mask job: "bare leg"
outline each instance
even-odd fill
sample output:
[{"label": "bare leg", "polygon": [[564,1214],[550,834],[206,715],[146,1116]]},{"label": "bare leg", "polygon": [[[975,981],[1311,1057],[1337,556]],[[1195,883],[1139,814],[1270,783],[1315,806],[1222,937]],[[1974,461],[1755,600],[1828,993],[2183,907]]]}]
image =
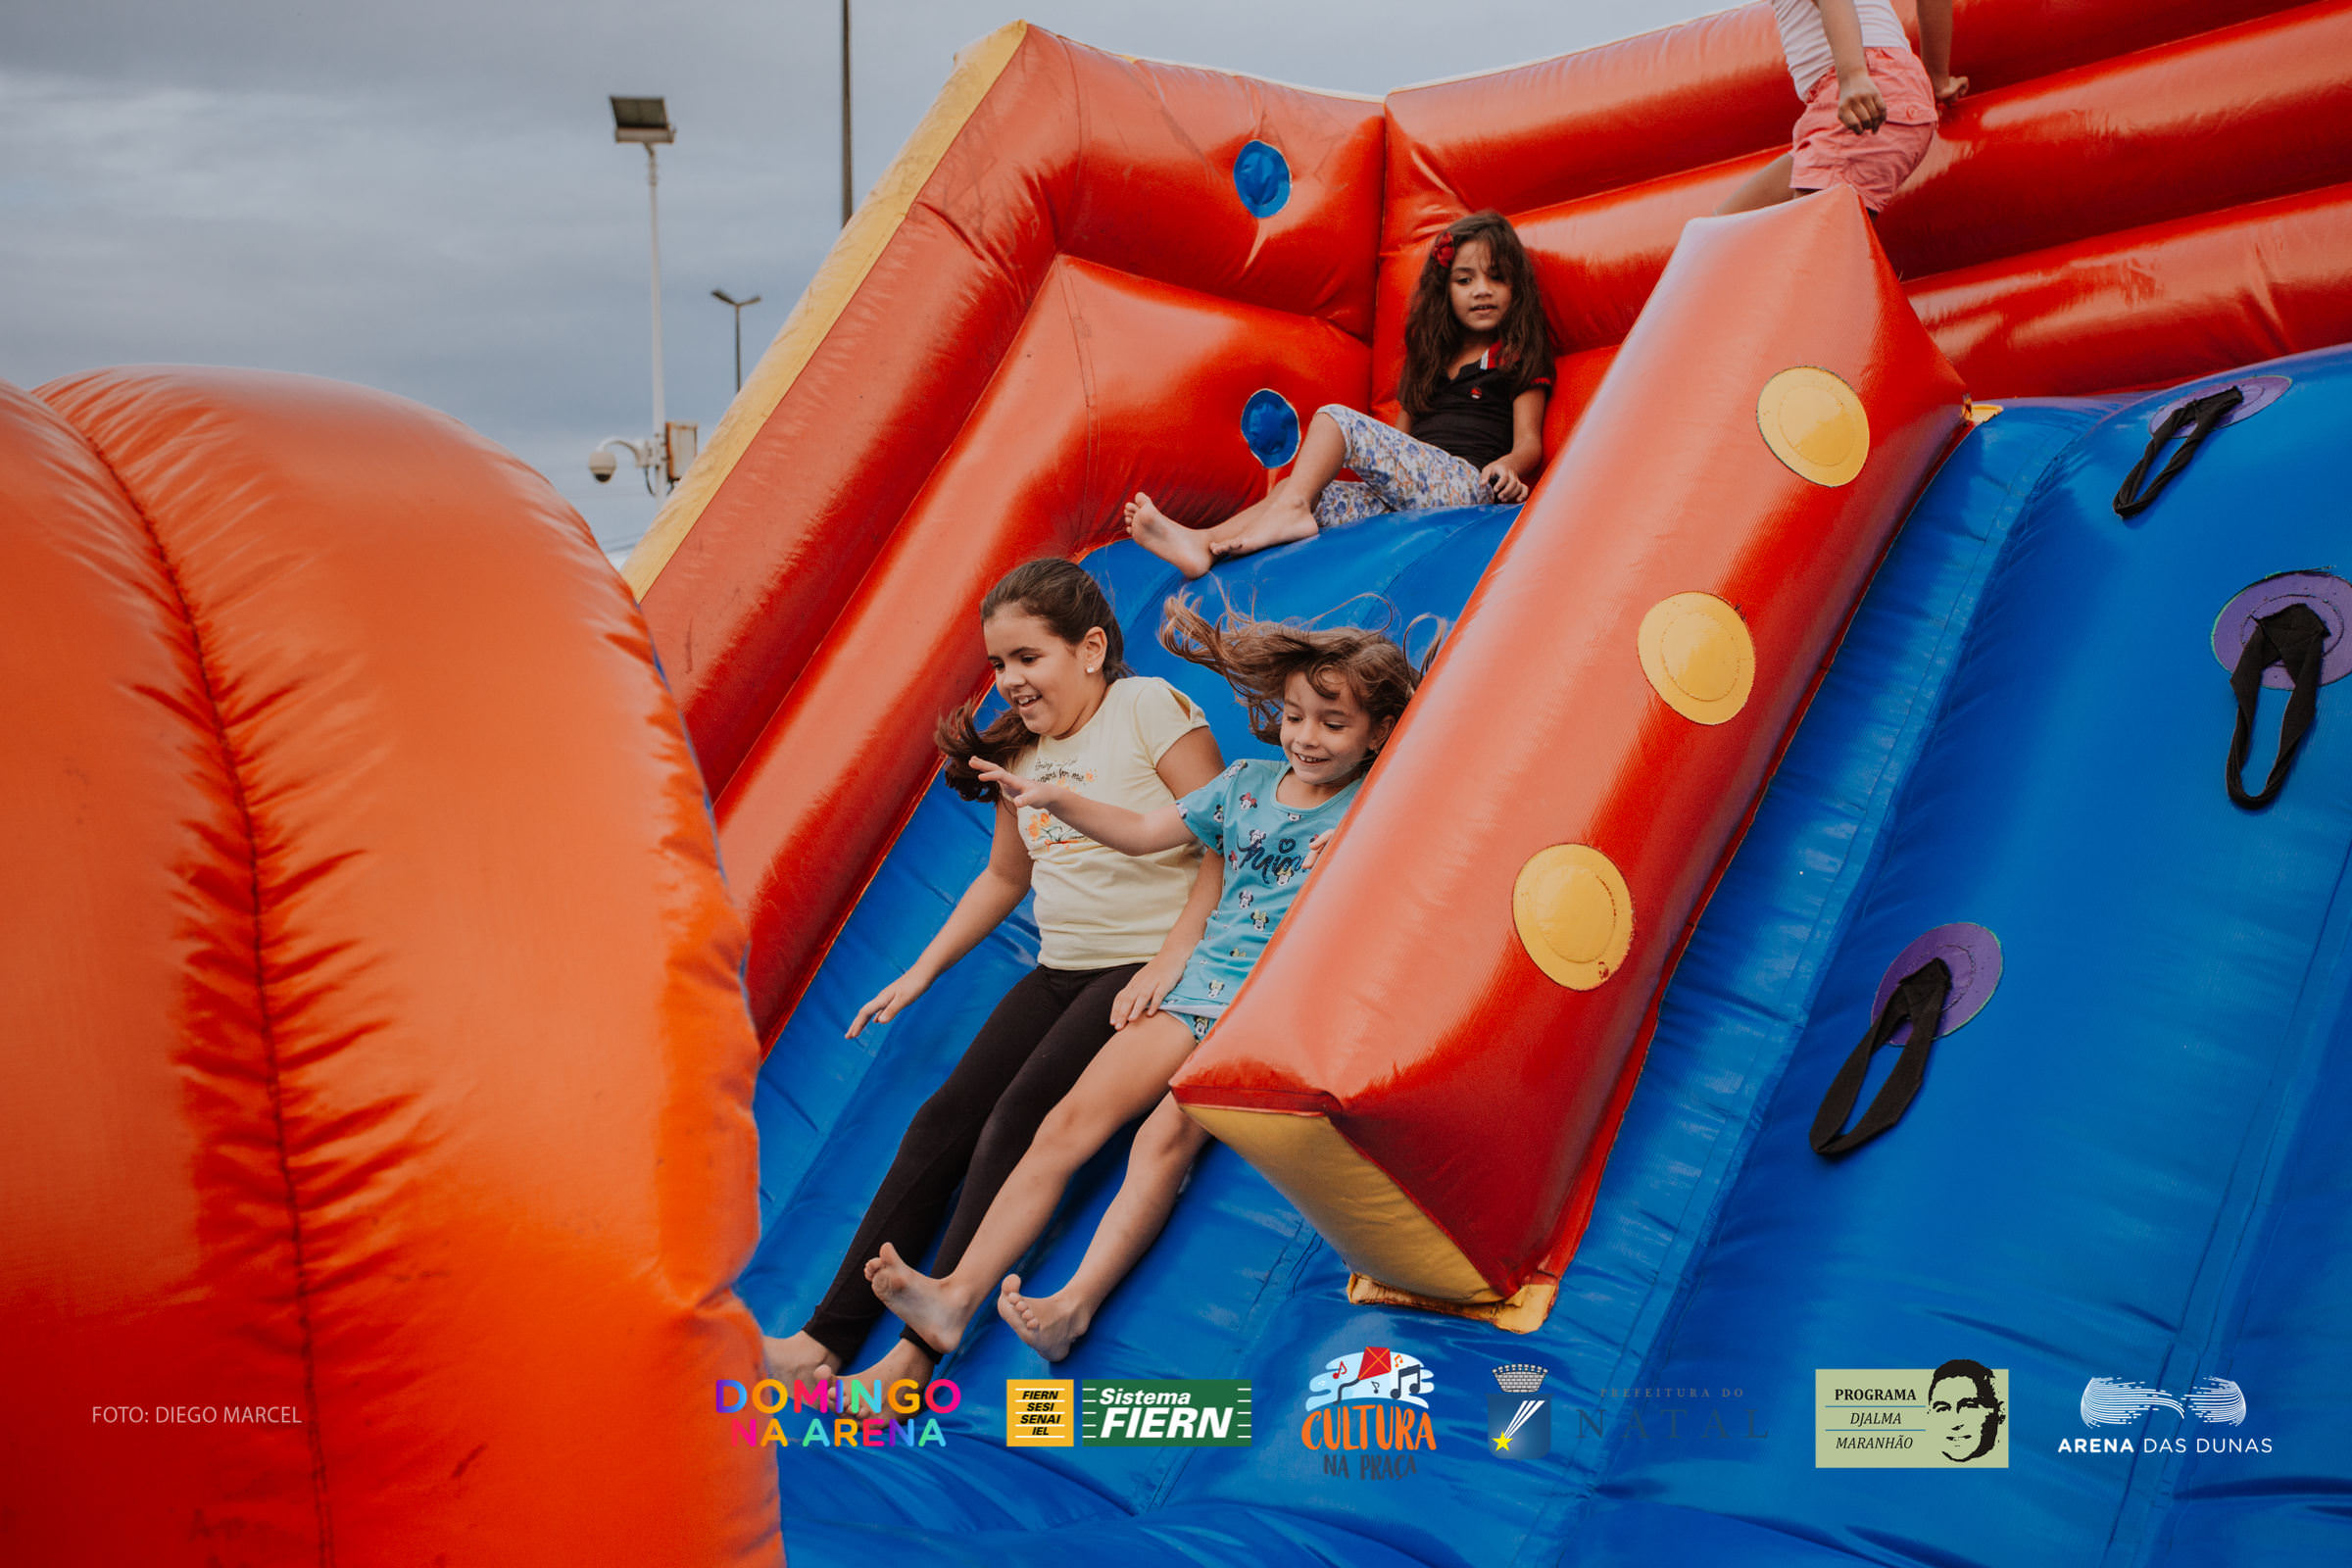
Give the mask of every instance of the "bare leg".
[{"label": "bare leg", "polygon": [[1794,194],[1789,184],[1789,175],[1792,166],[1792,155],[1785,154],[1755,172],[1715,210],[1715,216],[1724,216],[1761,209],[1789,201]]},{"label": "bare leg", "polygon": [[837,1369],[833,1366],[831,1352],[807,1333],[801,1332],[784,1339],[762,1336],[763,1355],[768,1376],[780,1382],[807,1381],[832,1376]]},{"label": "bare leg", "polygon": [[930,1380],[934,1363],[920,1348],[902,1338],[877,1362],[856,1374],[852,1381],[866,1383],[878,1378],[884,1381],[886,1391],[890,1384],[907,1378],[924,1384]]},{"label": "bare leg", "polygon": [[1102,1303],[1154,1242],[1174,1205],[1186,1174],[1208,1135],[1182,1112],[1172,1095],[1165,1097],[1138,1132],[1123,1184],[1099,1226],[1076,1272],[1060,1291],[1041,1298],[1021,1296],[1018,1276],[1007,1276],[998,1298],[999,1313],[1023,1341],[1049,1361],[1062,1360],[1077,1338],[1085,1334]]},{"label": "bare leg", "polygon": [[1310,422],[1291,471],[1266,499],[1206,532],[1207,549],[1214,558],[1223,559],[1313,537],[1317,531],[1312,509],[1323,490],[1346,465],[1347,442],[1337,422],[1319,412]]},{"label": "bare leg", "polygon": [[1313,537],[1317,530],[1312,511],[1316,499],[1346,464],[1346,437],[1335,421],[1320,413],[1311,420],[1290,473],[1263,499],[1207,530],[1194,530],[1168,517],[1141,491],[1124,510],[1129,534],[1147,549],[1195,578],[1206,572],[1216,560]]},{"label": "bare leg", "polygon": [[1174,1015],[1158,1012],[1131,1025],[1105,1047],[1041,1125],[1029,1149],[1003,1185],[954,1273],[936,1281],[912,1268],[886,1243],[867,1274],[878,1297],[925,1341],[944,1354],[958,1348],[973,1312],[1049,1223],[1071,1176],[1124,1125],[1164,1096],[1169,1079],[1196,1045],[1189,1025]]}]

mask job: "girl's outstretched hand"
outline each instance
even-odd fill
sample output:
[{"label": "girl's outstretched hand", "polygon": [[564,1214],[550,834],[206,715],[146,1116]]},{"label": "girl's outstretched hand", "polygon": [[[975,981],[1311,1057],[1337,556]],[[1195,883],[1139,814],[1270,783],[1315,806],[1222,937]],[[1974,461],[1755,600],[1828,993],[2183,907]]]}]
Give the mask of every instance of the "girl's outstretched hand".
[{"label": "girl's outstretched hand", "polygon": [[1301,863],[1301,873],[1313,869],[1333,835],[1336,829],[1327,829],[1311,838]]},{"label": "girl's outstretched hand", "polygon": [[1185,966],[1183,959],[1170,959],[1163,956],[1146,962],[1115,998],[1110,1009],[1110,1019],[1115,1032],[1157,1011],[1160,1003],[1182,976]]},{"label": "girl's outstretched hand", "polygon": [[1481,480],[1499,504],[1516,504],[1524,500],[1528,493],[1528,486],[1505,459],[1495,459],[1481,470]]},{"label": "girl's outstretched hand", "polygon": [[997,786],[1003,800],[1015,808],[1050,809],[1052,801],[1061,793],[1058,786],[1015,775],[981,758],[975,757],[969,760],[978,779]]},{"label": "girl's outstretched hand", "polygon": [[897,978],[860,1008],[847,1032],[845,1038],[856,1039],[868,1022],[887,1023],[898,1013],[927,991],[930,981],[909,971]]}]

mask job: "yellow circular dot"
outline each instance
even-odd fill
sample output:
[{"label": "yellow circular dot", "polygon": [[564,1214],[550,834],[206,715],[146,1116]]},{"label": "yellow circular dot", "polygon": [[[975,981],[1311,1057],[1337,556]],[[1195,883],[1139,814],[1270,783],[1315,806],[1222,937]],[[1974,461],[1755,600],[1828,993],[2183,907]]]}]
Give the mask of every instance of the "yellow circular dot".
[{"label": "yellow circular dot", "polygon": [[1811,482],[1832,487],[1842,486],[1858,475],[1868,456],[1870,445],[1869,419],[1860,400],[1849,385],[1832,372],[1813,367],[1796,367],[1778,372],[1767,381],[1757,401],[1758,428],[1770,450],[1792,471]]},{"label": "yellow circular dot", "polygon": [[1753,640],[1735,608],[1714,595],[1688,591],[1665,598],[1646,612],[1637,631],[1637,651],[1645,676],[1663,701],[1684,716],[1703,725],[1722,724],[1740,711],[1752,691],[1756,665]]},{"label": "yellow circular dot", "polygon": [[1593,990],[1621,968],[1630,950],[1634,929],[1633,900],[1623,876],[1605,855],[1587,845],[1553,845],[1539,852],[1522,866],[1513,890],[1513,922],[1532,960],[1555,981],[1571,989]]}]

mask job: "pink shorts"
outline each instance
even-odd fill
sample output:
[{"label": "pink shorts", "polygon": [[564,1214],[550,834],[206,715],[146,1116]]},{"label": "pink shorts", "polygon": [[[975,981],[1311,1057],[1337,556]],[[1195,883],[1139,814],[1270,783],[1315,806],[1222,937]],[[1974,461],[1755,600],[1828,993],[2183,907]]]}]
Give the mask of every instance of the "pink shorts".
[{"label": "pink shorts", "polygon": [[1855,133],[1838,121],[1839,93],[1837,72],[1828,72],[1815,82],[1793,130],[1793,158],[1788,181],[1792,190],[1806,192],[1842,184],[1855,189],[1870,212],[1881,210],[1924,158],[1935,136],[1937,112],[1932,86],[1921,62],[1908,50],[1874,48],[1865,50],[1865,64],[1887,109],[1887,119],[1875,132]]}]

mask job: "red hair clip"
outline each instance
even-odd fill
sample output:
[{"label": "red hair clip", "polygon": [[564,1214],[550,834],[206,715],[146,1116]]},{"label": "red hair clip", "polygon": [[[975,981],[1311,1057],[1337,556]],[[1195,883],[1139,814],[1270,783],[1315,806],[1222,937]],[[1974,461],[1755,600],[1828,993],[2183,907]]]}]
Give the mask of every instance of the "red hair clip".
[{"label": "red hair clip", "polygon": [[1441,267],[1450,267],[1455,255],[1456,243],[1455,236],[1449,231],[1441,233],[1433,245],[1432,256]]}]

